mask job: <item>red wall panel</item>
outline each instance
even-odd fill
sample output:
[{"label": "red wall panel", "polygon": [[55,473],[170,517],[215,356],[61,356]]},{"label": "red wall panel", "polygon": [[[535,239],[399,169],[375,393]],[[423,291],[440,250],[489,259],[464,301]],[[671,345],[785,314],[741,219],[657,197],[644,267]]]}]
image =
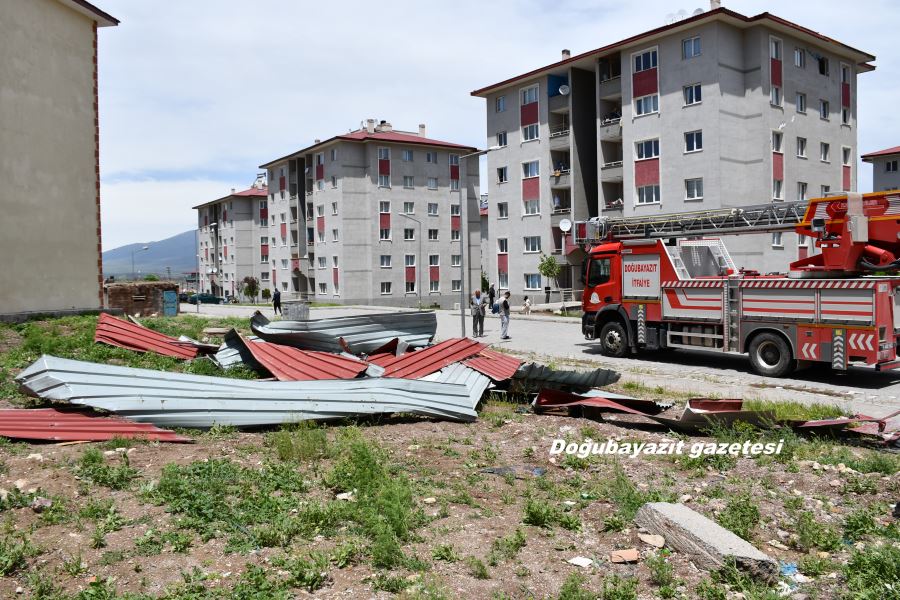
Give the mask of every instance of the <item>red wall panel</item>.
[{"label": "red wall panel", "polygon": [[658,91],[657,72],[657,68],[652,68],[633,74],[632,79],[633,93],[633,97],[637,98],[657,93]]},{"label": "red wall panel", "polygon": [[292,270],[297,271],[300,269],[300,259],[296,258],[295,259],[291,259],[291,266]]},{"label": "red wall panel", "polygon": [[771,65],[770,71],[771,79],[771,84],[775,86],[782,87],[782,61],[778,59],[773,58],[769,60]]},{"label": "red wall panel", "polygon": [[451,231],[457,231],[461,230],[461,217],[458,215],[452,215],[451,218]]},{"label": "red wall panel", "polygon": [[430,281],[440,281],[440,273],[439,275],[440,267],[438,266],[429,266],[429,273]]},{"label": "red wall panel", "polygon": [[207,248],[205,248],[205,260],[208,260],[209,258],[209,249]]},{"label": "red wall panel", "polygon": [[263,254],[268,254],[269,252],[269,245],[267,244],[262,244],[260,247],[260,253]]},{"label": "red wall panel", "polygon": [[280,176],[279,179],[279,190],[282,191],[286,188],[286,180],[285,176]]},{"label": "red wall panel", "polygon": [[525,200],[540,199],[540,178],[536,177],[532,178],[524,179],[522,181],[522,199]]},{"label": "red wall panel", "polygon": [[277,281],[277,274],[275,269],[274,268],[271,272],[271,279],[273,287],[276,285]]},{"label": "red wall panel", "polygon": [[416,282],[416,267],[405,267],[405,282]]},{"label": "red wall panel", "polygon": [[538,123],[539,119],[539,112],[538,108],[539,106],[538,102],[534,102],[521,106],[520,111],[520,118],[522,126]]},{"label": "red wall panel", "polygon": [[285,223],[281,223],[280,226],[280,234],[282,238],[286,238],[287,236],[287,224]]},{"label": "red wall panel", "polygon": [[654,185],[659,183],[659,158],[637,161],[635,161],[635,186],[638,187],[649,185]]},{"label": "red wall panel", "polygon": [[337,286],[339,282],[339,268],[335,267],[333,267],[333,284]]},{"label": "red wall panel", "polygon": [[379,215],[379,225],[380,229],[390,229],[391,225],[391,215],[388,213],[383,213]]},{"label": "red wall panel", "polygon": [[259,211],[260,215],[259,215],[261,219],[266,218],[268,218],[268,212],[267,208],[260,208]]},{"label": "red wall panel", "polygon": [[315,177],[318,180],[324,179],[324,165],[319,163],[316,167]]},{"label": "red wall panel", "polygon": [[773,153],[772,161],[773,163],[773,180],[784,180],[784,157],[782,153]]},{"label": "red wall panel", "polygon": [[851,187],[851,166],[843,166],[842,177],[842,183],[843,191],[850,191]]},{"label": "red wall panel", "polygon": [[324,216],[320,216],[318,217],[317,218],[317,231],[322,232],[326,231],[325,230],[325,218]]},{"label": "red wall panel", "polygon": [[497,258],[498,266],[498,273],[508,273],[508,254],[498,254]]},{"label": "red wall panel", "polygon": [[460,174],[459,165],[450,165],[450,179],[454,179],[458,180],[460,176],[459,172]]},{"label": "red wall panel", "polygon": [[841,88],[842,96],[842,107],[849,108],[851,104],[850,85],[849,83],[842,83],[842,90]]},{"label": "red wall panel", "polygon": [[228,255],[228,247],[229,246],[225,245],[223,247],[223,253],[224,259],[226,259],[227,261]]},{"label": "red wall panel", "polygon": [[379,175],[391,175],[391,165],[389,159],[379,159]]},{"label": "red wall panel", "polygon": [[798,247],[798,259],[802,260],[808,257],[808,247],[806,245]]}]

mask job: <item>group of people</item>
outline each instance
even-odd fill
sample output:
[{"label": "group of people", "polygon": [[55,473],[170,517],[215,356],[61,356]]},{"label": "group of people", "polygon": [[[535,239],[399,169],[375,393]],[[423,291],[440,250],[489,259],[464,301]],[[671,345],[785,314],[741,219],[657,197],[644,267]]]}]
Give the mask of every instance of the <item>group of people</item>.
[{"label": "group of people", "polygon": [[[501,340],[511,339],[508,333],[511,309],[509,302],[510,294],[509,290],[504,293],[495,305],[496,292],[493,283],[489,288],[486,297],[479,288],[475,290],[470,300],[470,309],[473,320],[473,337],[484,337],[484,319],[489,306],[493,313],[499,314],[501,325]],[[530,314],[531,300],[526,296],[524,300],[523,309],[524,314]]]}]

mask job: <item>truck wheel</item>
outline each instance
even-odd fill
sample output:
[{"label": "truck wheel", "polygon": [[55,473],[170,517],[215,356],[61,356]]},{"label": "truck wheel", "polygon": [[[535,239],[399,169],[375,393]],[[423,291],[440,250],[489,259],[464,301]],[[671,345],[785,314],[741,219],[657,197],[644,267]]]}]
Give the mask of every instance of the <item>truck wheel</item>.
[{"label": "truck wheel", "polygon": [[779,335],[772,333],[762,333],[753,339],[749,349],[749,355],[752,368],[758,374],[771,377],[784,377],[794,370],[795,363],[787,342]]},{"label": "truck wheel", "polygon": [[600,333],[601,353],[607,356],[620,358],[625,356],[628,350],[628,343],[626,331],[622,325],[615,321],[610,321],[603,326]]}]

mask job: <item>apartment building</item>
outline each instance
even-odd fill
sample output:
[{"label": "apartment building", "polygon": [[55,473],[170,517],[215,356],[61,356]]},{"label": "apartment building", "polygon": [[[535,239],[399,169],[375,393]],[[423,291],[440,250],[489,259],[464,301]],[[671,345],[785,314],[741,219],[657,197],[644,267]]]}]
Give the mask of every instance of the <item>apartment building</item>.
[{"label": "apartment building", "polygon": [[[874,69],[873,56],[768,13],[749,17],[715,6],[708,11],[574,57],[565,49],[560,61],[471,92],[486,99],[488,146],[502,146],[488,154],[489,244],[497,255],[484,259],[489,278],[518,299],[554,282],[543,281],[536,268],[542,253],[553,254],[563,267],[559,286],[578,288],[584,253],[565,224],[599,216],[642,216],[802,199],[856,188],[856,76]],[[726,240],[738,266],[769,272],[780,270],[811,250],[793,234],[732,237]]]},{"label": "apartment building", "polygon": [[872,191],[878,191],[900,189],[900,170],[897,165],[900,164],[900,146],[879,150],[861,156],[862,161],[869,163],[873,165],[873,180]]},{"label": "apartment building", "polygon": [[269,246],[270,276],[268,283],[288,293],[320,301],[353,304],[450,307],[459,302],[464,261],[469,291],[480,275],[480,220],[478,186],[478,159],[472,147],[428,138],[423,124],[414,132],[395,130],[389,122],[368,119],[359,129],[333,137],[261,165],[269,175],[268,204],[270,237],[280,241],[276,255]]},{"label": "apartment building", "polygon": [[198,259],[200,291],[228,298],[235,296],[241,297],[241,283],[245,277],[253,277],[260,281],[260,290],[269,286],[271,272],[268,267],[270,248],[277,248],[277,240],[269,237],[270,233],[265,174],[261,174],[248,189],[238,192],[232,188],[230,195],[192,207],[198,211]]},{"label": "apartment building", "polygon": [[85,0],[5,0],[0,3],[0,131],[0,179],[4,187],[0,199],[0,254],[6,258],[2,273],[9,283],[0,290],[0,318],[15,320],[36,313],[74,313],[99,310],[104,303],[101,246],[98,87],[98,29],[117,26],[119,21]]}]

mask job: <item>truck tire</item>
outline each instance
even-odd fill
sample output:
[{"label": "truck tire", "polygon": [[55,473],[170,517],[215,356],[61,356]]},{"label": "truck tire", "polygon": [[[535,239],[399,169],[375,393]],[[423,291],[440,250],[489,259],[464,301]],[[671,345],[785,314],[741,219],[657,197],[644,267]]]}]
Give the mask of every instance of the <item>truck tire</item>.
[{"label": "truck tire", "polygon": [[754,337],[749,348],[749,355],[752,368],[758,374],[771,377],[784,377],[795,369],[796,364],[788,344],[779,334],[764,332]]},{"label": "truck tire", "polygon": [[602,355],[619,358],[624,357],[627,353],[629,345],[625,328],[618,321],[610,321],[603,326],[599,336]]}]

